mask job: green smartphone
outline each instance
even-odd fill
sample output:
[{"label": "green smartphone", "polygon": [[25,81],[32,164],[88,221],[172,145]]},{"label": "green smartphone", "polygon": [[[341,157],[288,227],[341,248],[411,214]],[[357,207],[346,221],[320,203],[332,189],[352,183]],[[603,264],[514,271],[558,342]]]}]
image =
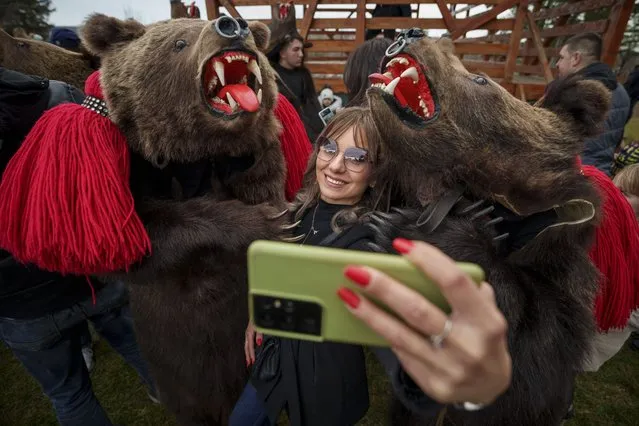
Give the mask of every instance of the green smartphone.
[{"label": "green smartphone", "polygon": [[[339,287],[345,286],[357,291],[358,287],[347,279],[343,273],[347,265],[363,265],[376,268],[412,288],[446,312],[450,312],[450,308],[438,287],[410,262],[399,255],[385,254],[258,240],[252,243],[248,250],[249,305],[250,316],[257,331],[268,335],[319,342],[329,341],[376,346],[389,346],[388,342],[355,317],[346,309],[336,293]],[[484,280],[484,272],[479,266],[469,263],[457,263],[477,284]],[[376,302],[384,310],[391,312],[380,303]]]}]

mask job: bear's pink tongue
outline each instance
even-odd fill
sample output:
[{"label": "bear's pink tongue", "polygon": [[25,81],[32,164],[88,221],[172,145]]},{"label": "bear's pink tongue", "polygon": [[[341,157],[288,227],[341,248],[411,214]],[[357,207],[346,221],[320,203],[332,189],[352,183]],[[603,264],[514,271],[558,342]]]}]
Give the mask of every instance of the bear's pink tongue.
[{"label": "bear's pink tongue", "polygon": [[255,112],[260,108],[260,104],[255,93],[251,88],[244,84],[230,84],[223,87],[220,91],[218,95],[220,98],[226,100],[226,95],[228,92],[243,110],[249,112]]}]

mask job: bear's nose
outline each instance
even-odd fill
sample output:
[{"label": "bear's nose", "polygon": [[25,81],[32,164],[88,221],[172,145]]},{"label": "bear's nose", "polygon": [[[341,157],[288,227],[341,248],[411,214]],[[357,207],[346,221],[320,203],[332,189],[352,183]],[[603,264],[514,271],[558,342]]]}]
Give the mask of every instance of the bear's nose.
[{"label": "bear's nose", "polygon": [[222,16],[215,21],[215,29],[217,33],[223,37],[231,39],[239,38],[241,34],[241,27],[239,23],[234,18],[227,16]]}]

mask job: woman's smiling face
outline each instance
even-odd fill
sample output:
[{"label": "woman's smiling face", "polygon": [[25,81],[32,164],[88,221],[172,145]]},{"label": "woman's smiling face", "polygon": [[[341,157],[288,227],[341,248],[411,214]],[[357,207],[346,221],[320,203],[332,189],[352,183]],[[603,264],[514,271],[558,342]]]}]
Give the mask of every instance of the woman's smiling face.
[{"label": "woman's smiling face", "polygon": [[359,202],[369,185],[369,181],[372,166],[369,162],[365,142],[363,147],[357,147],[355,140],[355,128],[351,127],[334,139],[326,139],[320,142],[319,152],[316,161],[316,176],[320,191],[321,199],[327,203],[345,205],[353,205]]}]

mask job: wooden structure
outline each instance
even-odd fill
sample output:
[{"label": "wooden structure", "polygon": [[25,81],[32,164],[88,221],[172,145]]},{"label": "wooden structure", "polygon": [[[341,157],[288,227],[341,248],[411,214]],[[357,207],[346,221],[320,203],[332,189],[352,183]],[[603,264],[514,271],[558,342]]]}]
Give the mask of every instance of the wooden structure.
[{"label": "wooden structure", "polygon": [[[328,84],[337,92],[344,92],[342,74],[347,55],[364,42],[366,29],[400,29],[419,27],[434,35],[449,34],[455,42],[457,53],[471,72],[482,72],[499,82],[513,94],[527,100],[538,99],[548,81],[554,78],[556,61],[560,44],[566,37],[585,32],[600,33],[604,42],[603,62],[614,65],[629,17],[635,0],[570,0],[552,3],[547,0],[463,0],[452,2],[440,0],[411,1],[412,17],[371,18],[371,14],[374,4],[344,0],[295,0],[298,10],[297,27],[301,34],[313,43],[313,47],[307,50],[306,64],[313,73],[318,90]],[[240,16],[244,6],[262,6],[276,4],[277,0],[264,1],[248,0],[206,0],[207,19],[215,19],[223,6],[231,16]],[[376,4],[387,5],[408,4],[402,0],[380,0]],[[603,19],[584,21],[584,14],[594,12]],[[561,4],[555,7],[543,8],[545,4]]]}]

